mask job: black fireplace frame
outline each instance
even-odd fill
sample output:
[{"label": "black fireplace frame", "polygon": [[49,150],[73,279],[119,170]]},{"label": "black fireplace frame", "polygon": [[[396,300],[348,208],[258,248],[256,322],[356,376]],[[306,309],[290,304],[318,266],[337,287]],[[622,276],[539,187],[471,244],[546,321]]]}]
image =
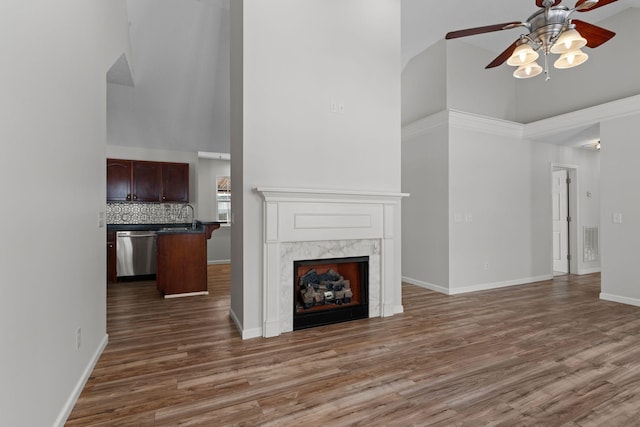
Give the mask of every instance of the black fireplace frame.
[{"label": "black fireplace frame", "polygon": [[[369,318],[369,256],[358,256],[356,257],[348,257],[294,261],[293,276],[293,283],[294,287],[293,298],[293,331],[297,330],[355,320]],[[336,305],[332,307],[323,310],[305,313],[296,313],[296,301],[298,297],[298,282],[297,271],[300,266],[320,265],[329,264],[339,264],[341,263],[358,263],[358,269],[360,281],[360,304],[349,306]]]}]

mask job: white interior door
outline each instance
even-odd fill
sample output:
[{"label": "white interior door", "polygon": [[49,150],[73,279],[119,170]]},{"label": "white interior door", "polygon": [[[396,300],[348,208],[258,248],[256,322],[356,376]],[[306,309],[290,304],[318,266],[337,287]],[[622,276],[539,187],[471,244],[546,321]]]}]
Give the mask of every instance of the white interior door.
[{"label": "white interior door", "polygon": [[567,170],[562,170],[552,171],[552,201],[553,239],[553,268],[554,272],[569,273],[568,248],[568,194],[567,181],[568,175]]}]

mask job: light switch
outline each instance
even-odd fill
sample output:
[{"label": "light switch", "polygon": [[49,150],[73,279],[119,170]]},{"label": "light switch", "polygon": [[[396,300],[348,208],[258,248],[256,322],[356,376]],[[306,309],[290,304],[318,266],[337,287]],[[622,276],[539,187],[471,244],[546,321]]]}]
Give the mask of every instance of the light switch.
[{"label": "light switch", "polygon": [[462,221],[462,214],[460,213],[455,213],[454,216],[454,222],[457,223],[461,223]]},{"label": "light switch", "polygon": [[467,223],[471,223],[473,220],[473,215],[470,213],[466,213],[465,216],[465,222]]},{"label": "light switch", "polygon": [[622,224],[622,213],[613,213],[613,223],[616,224]]}]

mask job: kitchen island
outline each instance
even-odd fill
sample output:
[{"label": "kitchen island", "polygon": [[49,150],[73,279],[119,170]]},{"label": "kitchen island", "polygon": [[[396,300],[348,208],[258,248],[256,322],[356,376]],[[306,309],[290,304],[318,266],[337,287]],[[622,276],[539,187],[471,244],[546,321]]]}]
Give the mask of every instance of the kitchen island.
[{"label": "kitchen island", "polygon": [[213,231],[221,227],[219,222],[205,222],[197,221],[195,228],[189,227],[170,227],[162,228],[157,231],[157,289],[167,298],[197,295],[208,295],[207,272],[207,263],[206,240],[210,239]]},{"label": "kitchen island", "polygon": [[194,221],[194,223],[145,224],[109,224],[107,228],[107,269],[109,282],[116,282],[115,259],[115,242],[108,237],[119,231],[139,231],[143,230],[152,231],[157,235],[157,253],[154,258],[157,264],[156,277],[158,290],[167,298],[208,294],[207,281],[207,256],[206,241],[211,238],[213,232],[220,227],[221,222]]}]

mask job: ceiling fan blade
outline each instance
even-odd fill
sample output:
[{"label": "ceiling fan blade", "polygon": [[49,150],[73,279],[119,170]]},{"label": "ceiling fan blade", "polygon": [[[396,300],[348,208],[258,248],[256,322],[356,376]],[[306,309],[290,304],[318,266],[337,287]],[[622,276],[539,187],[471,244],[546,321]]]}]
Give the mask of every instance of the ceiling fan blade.
[{"label": "ceiling fan blade", "polygon": [[[536,0],[536,5],[541,8],[544,8],[544,0]],[[550,6],[552,7],[557,6],[560,2],[561,4],[561,0],[555,0],[554,4]]]},{"label": "ceiling fan blade", "polygon": [[579,20],[574,20],[571,22],[576,26],[576,30],[587,40],[586,46],[593,48],[597,47],[601,45],[609,40],[614,37],[616,33],[601,27]]},{"label": "ceiling fan blade", "polygon": [[590,7],[586,8],[580,8],[578,7],[587,1],[588,0],[578,0],[575,6],[577,12],[587,12],[598,8],[609,4],[618,1],[616,0],[600,0],[594,5]]},{"label": "ceiling fan blade", "polygon": [[521,40],[519,39],[512,44],[489,64],[485,68],[487,69],[496,67],[504,63],[508,59],[509,59],[515,50]]},{"label": "ceiling fan blade", "polygon": [[514,26],[520,26],[523,24],[518,21],[513,21],[515,22],[510,22],[499,24],[480,27],[466,29],[450,32],[446,34],[445,39],[451,39],[469,36],[479,34],[497,31],[502,31],[500,30],[515,28]]}]

